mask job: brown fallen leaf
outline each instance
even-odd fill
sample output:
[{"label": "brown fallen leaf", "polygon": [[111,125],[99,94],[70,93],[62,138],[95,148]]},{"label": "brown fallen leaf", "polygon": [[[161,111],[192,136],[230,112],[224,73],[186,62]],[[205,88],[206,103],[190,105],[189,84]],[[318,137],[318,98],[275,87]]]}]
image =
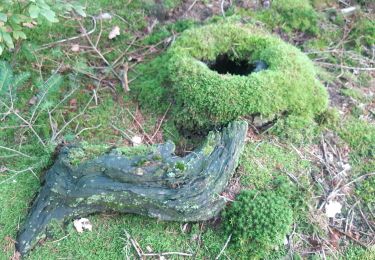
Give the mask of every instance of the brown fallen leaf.
[{"label": "brown fallen leaf", "polygon": [[118,36],[120,35],[120,30],[119,26],[114,26],[110,32],[108,37],[109,39],[113,39]]},{"label": "brown fallen leaf", "polygon": [[38,96],[34,96],[31,98],[30,99],[28,102],[29,105],[31,106],[36,104],[38,98],[36,97]]},{"label": "brown fallen leaf", "polygon": [[329,233],[330,240],[330,244],[336,249],[340,248],[339,247],[339,241],[341,236],[340,235],[337,231],[336,233],[333,229],[333,231]]},{"label": "brown fallen leaf", "polygon": [[78,107],[77,103],[77,99],[73,98],[74,99],[69,100],[69,111],[72,112],[76,111]]},{"label": "brown fallen leaf", "polygon": [[21,258],[21,254],[17,251],[16,250],[11,258],[11,260],[20,260]]}]

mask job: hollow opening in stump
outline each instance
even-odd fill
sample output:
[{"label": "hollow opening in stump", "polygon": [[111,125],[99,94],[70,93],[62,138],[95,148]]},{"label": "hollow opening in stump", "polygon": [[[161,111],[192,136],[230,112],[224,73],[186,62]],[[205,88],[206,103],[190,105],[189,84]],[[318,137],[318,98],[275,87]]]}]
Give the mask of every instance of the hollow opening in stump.
[{"label": "hollow opening in stump", "polygon": [[259,61],[251,62],[248,60],[244,59],[234,60],[230,58],[227,54],[221,54],[217,56],[215,61],[211,61],[207,62],[206,63],[210,69],[219,73],[220,74],[224,74],[241,75],[245,76],[250,74],[254,72],[257,72],[262,70],[267,69],[268,65],[263,61]]}]

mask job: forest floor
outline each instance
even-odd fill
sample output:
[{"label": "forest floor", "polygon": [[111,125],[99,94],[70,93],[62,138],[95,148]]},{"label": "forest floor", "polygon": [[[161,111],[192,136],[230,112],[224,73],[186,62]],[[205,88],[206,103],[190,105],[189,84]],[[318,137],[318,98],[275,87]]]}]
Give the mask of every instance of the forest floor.
[{"label": "forest floor", "polygon": [[[309,56],[317,66],[320,80],[328,90],[333,118],[313,136],[296,140],[281,138],[250,127],[247,143],[234,179],[231,184],[237,192],[242,189],[256,189],[263,186],[271,179],[281,175],[289,177],[300,187],[300,196],[304,202],[283,247],[275,251],[272,258],[347,259],[375,259],[375,89],[375,25],[374,21],[375,5],[369,1],[311,1],[318,18],[317,25],[299,24],[306,18],[275,16],[266,5],[268,1],[220,1],[165,1],[161,4],[145,1],[97,0],[87,4],[87,17],[61,17],[58,24],[45,24],[29,30],[27,40],[17,46],[12,53],[3,54],[2,58],[11,64],[15,73],[30,72],[32,78],[17,90],[17,98],[12,101],[14,115],[0,116],[0,259],[20,259],[14,247],[17,233],[40,186],[40,178],[53,161],[53,156],[56,146],[76,140],[118,146],[131,145],[133,136],[140,136],[145,144],[155,144],[170,139],[176,142],[181,152],[190,149],[188,141],[180,136],[168,121],[167,115],[142,110],[131,88],[143,77],[137,72],[137,66],[150,60],[164,51],[184,29],[225,19],[239,19],[256,23],[297,47]],[[230,243],[226,245],[229,236],[222,230],[220,218],[205,222],[193,223],[164,222],[141,216],[108,212],[88,217],[93,225],[92,232],[77,233],[72,223],[52,228],[25,259],[136,259],[140,252],[160,254],[149,259],[185,259],[180,253],[188,254],[195,259],[236,259],[241,257]],[[333,204],[342,208],[330,218],[327,214]],[[355,5],[356,11],[347,14],[341,10]],[[109,40],[118,27],[119,35]],[[176,252],[169,255],[161,256],[167,252]]]}]

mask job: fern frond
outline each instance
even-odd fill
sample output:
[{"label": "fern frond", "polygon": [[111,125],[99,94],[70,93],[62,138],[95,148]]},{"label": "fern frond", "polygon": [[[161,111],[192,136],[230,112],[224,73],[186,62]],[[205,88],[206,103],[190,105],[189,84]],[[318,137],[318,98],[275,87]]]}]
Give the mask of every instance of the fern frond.
[{"label": "fern frond", "polygon": [[36,109],[41,108],[39,109],[45,110],[54,106],[56,102],[56,94],[58,94],[59,89],[63,82],[63,78],[62,76],[58,74],[53,74],[47,81],[43,83],[37,84],[37,86],[40,90],[38,94],[37,95],[39,102],[38,100],[38,105],[37,105],[32,109],[32,113],[34,113]]},{"label": "fern frond", "polygon": [[14,79],[12,81],[12,91],[14,92],[30,78],[31,74],[28,72],[24,72],[14,77]]},{"label": "fern frond", "polygon": [[4,95],[3,94],[8,92],[10,85],[13,79],[13,71],[12,69],[7,62],[1,61],[0,62],[0,96]]}]

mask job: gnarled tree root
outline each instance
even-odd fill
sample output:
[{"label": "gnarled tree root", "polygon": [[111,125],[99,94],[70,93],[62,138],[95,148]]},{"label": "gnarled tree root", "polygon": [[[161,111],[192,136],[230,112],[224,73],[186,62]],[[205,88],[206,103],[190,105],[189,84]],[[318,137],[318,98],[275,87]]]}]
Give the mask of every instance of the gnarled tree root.
[{"label": "gnarled tree root", "polygon": [[53,220],[67,220],[80,216],[80,217],[97,212],[112,211],[141,214],[163,220],[180,221],[197,221],[206,220],[216,216],[225,205],[225,200],[220,195],[224,190],[237,165],[240,154],[243,147],[247,129],[247,123],[235,121],[221,132],[210,132],[206,142],[198,149],[183,158],[174,155],[175,144],[168,142],[157,146],[154,151],[142,156],[124,156],[113,150],[94,159],[83,162],[77,166],[73,166],[69,159],[70,147],[63,147],[56,161],[46,174],[44,184],[32,208],[18,237],[17,249],[22,254],[27,253],[44,234],[46,226]]}]

